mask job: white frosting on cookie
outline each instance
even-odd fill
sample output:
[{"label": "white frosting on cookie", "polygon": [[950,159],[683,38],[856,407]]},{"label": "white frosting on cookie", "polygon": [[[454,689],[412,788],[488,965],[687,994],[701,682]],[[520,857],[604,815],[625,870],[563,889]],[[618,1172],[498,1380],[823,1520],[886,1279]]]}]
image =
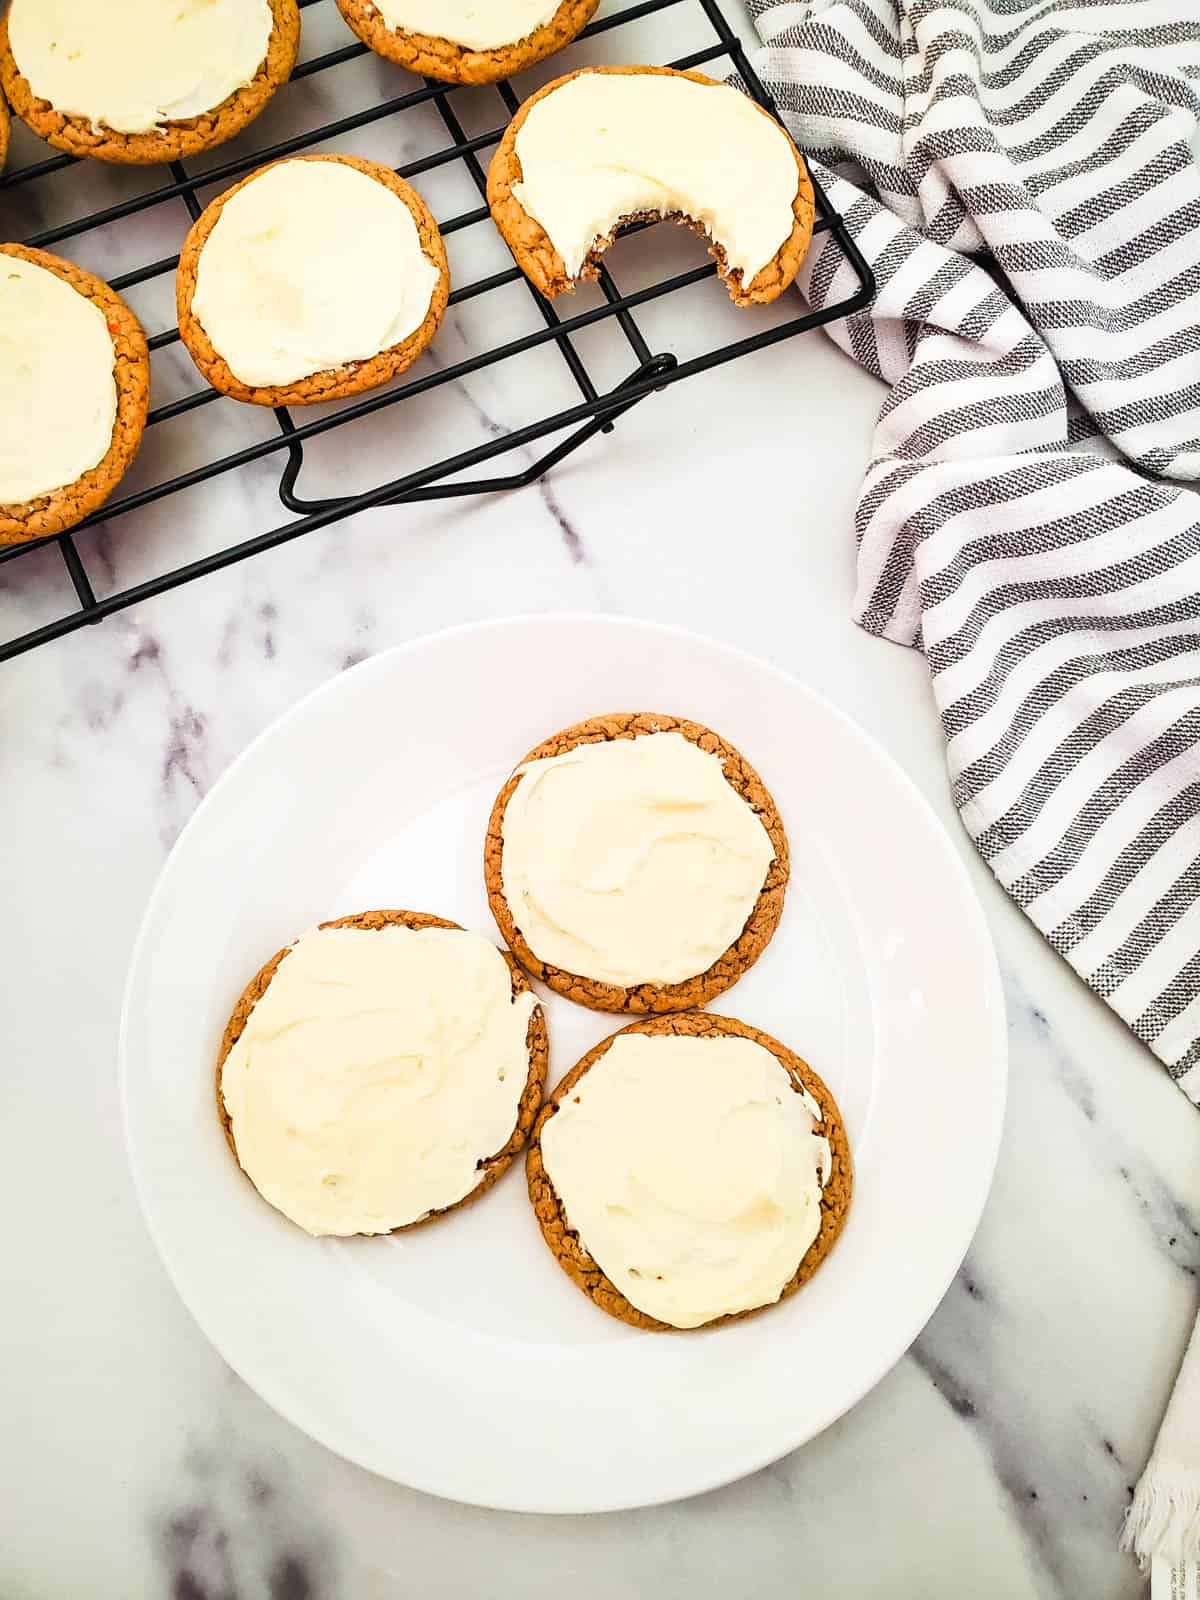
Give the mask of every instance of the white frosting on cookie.
[{"label": "white frosting on cookie", "polygon": [[412,211],[394,191],[353,167],[334,161],[293,159],[266,168],[227,201],[200,252],[191,309],[236,378],[253,387],[285,385],[352,362],[370,359],[411,336],[426,319],[440,271],[424,252]]},{"label": "white frosting on cookie", "polygon": [[105,315],[97,305],[46,268],[20,258],[0,254],[0,505],[22,504],[67,486],[100,463],[110,448],[116,415],[115,351]]},{"label": "white frosting on cookie", "polygon": [[376,8],[390,28],[434,36],[471,50],[493,50],[517,43],[550,21],[560,8],[560,0],[375,0]]},{"label": "white frosting on cookie", "polygon": [[537,1000],[529,991],[514,998],[506,959],[492,943],[467,931],[389,926],[382,929],[328,928],[305,933],[281,962],[221,1069],[221,1090],[242,1167],[269,1202],[314,1236],[383,1233],[464,1199],[482,1180],[481,1162],[502,1150],[515,1130],[529,1069],[527,1030]]},{"label": "white frosting on cookie", "polygon": [[820,1231],[820,1196],[832,1166],[828,1142],[818,1131],[819,1109],[810,1097],[797,1092],[788,1073],[768,1049],[744,1037],[620,1034],[560,1103],[541,1131],[542,1159],[570,1227],[606,1275],[634,1307],[676,1328],[693,1328],[728,1314],[771,1304],[778,1299]]},{"label": "white frosting on cookie", "polygon": [[740,270],[746,288],[790,236],[800,171],[785,132],[738,91],[723,85],[703,85],[683,76],[584,71],[535,103],[514,139],[523,177],[511,189],[521,207],[543,227],[571,278],[578,274],[591,248],[624,217],[647,212],[662,215],[679,212],[700,223],[723,249],[729,270]]},{"label": "white frosting on cookie", "polygon": [[35,94],[59,111],[126,134],[143,133],[209,112],[255,78],[266,56],[274,20],[268,0],[123,0],[14,0],[9,17],[9,40],[14,60]]},{"label": "white frosting on cookie", "polygon": [[675,731],[577,745],[562,755],[527,763],[506,805],[502,823],[502,877],[504,893],[516,925],[537,958],[564,971],[620,987],[678,983],[703,973],[737,940],[753,910],[775,854],[763,822],[725,778],[722,762]]}]

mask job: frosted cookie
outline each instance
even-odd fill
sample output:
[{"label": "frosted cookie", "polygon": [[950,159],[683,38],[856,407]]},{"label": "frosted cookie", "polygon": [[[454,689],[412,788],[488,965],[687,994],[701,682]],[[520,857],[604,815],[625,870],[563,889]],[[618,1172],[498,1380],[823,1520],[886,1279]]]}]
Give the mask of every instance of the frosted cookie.
[{"label": "frosted cookie", "polygon": [[105,282],[62,258],[16,244],[0,244],[0,479],[0,545],[24,542],[68,530],[103,504],[122,477],[138,449],[146,419],[149,388],[149,355],[143,330],[125,302]]},{"label": "frosted cookie", "polygon": [[757,774],[736,750],[703,725],[653,713],[621,713],[582,722],[552,737],[530,752],[501,791],[491,813],[485,844],[485,881],[491,909],[507,943],[527,970],[570,999],[599,1010],[640,1013],[686,1010],[706,1003],[736,982],[764,950],[780,920],[789,867],[788,842],[774,802]]},{"label": "frosted cookie", "polygon": [[407,368],[430,342],[444,314],[450,288],[445,248],[435,220],[422,198],[389,168],[350,156],[318,155],[291,158],[265,166],[226,191],[206,209],[187,235],[176,276],[179,334],[201,372],[216,389],[239,400],[270,406],[304,404],[349,396],[381,385]]},{"label": "frosted cookie", "polygon": [[704,1012],[635,1022],[595,1047],[568,1073],[538,1117],[526,1160],[529,1194],[546,1243],[569,1276],[603,1311],[639,1328],[660,1331],[707,1328],[749,1315],[794,1294],[828,1255],[841,1231],[851,1199],[852,1166],[844,1125],[830,1091],[806,1063],[777,1041],[744,1023]]},{"label": "frosted cookie", "polygon": [[526,1141],[541,1101],[549,1048],[542,1012],[517,966],[489,941],[436,917],[403,911],[374,911],[322,924],[273,957],[247,985],[224,1032],[217,1069],[217,1106],[227,1141],[240,1166],[268,1202],[312,1236],[378,1234],[414,1226],[476,1198],[494,1184]]},{"label": "frosted cookie", "polygon": [[488,197],[494,219],[523,272],[547,298],[573,289],[579,280],[597,276],[599,259],[624,223],[646,220],[676,219],[707,238],[732,300],[740,306],[771,301],[792,282],[809,246],[815,199],[804,161],[782,126],[746,96],[701,74],[647,66],[586,68],[549,83],[521,106],[501,141],[489,170]]},{"label": "frosted cookie", "polygon": [[482,84],[508,77],[561,49],[581,32],[596,10],[599,0],[490,0],[486,5],[474,0],[336,0],[348,25],[372,50],[418,74],[449,82]]},{"label": "frosted cookie", "polygon": [[14,0],[6,20],[0,20],[0,80],[13,111],[47,142],[72,154],[121,163],[145,164],[174,160],[221,143],[246,127],[291,74],[298,49],[300,22],[297,0],[122,0]]}]

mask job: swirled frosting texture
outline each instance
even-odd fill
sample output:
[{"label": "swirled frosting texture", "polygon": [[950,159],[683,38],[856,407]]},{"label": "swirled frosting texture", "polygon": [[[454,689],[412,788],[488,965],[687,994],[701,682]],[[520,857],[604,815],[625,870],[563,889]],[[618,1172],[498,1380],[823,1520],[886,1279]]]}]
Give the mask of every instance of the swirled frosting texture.
[{"label": "swirled frosting texture", "polygon": [[102,461],[111,445],[117,406],[114,347],[104,314],[99,307],[44,266],[5,254],[0,257],[0,506],[27,502],[71,484]]},{"label": "swirled frosting texture", "polygon": [[389,27],[443,38],[471,50],[491,50],[517,43],[553,19],[559,8],[560,0],[377,0],[377,8]]},{"label": "swirled frosting texture", "polygon": [[569,1225],[611,1282],[639,1310],[675,1328],[694,1328],[720,1317],[776,1302],[819,1233],[821,1192],[831,1169],[830,1145],[818,1131],[819,1109],[766,1047],[744,1037],[620,1034],[547,1119],[541,1134],[542,1158]]},{"label": "swirled frosting texture", "polygon": [[267,54],[274,18],[266,0],[121,0],[16,0],[9,17],[9,39],[14,60],[35,94],[59,111],[126,134],[147,133],[169,122],[189,119],[213,110],[231,94],[252,82]]},{"label": "swirled frosting texture", "polygon": [[510,971],[498,948],[479,936],[455,929],[328,928],[305,933],[282,960],[222,1067],[221,1089],[241,1164],[265,1199],[314,1236],[387,1233],[464,1199],[481,1181],[481,1163],[504,1148],[515,1128],[529,1069],[527,1034],[536,999],[529,991],[513,997]]},{"label": "swirled frosting texture", "polygon": [[367,360],[403,341],[424,324],[439,277],[438,267],[425,255],[415,217],[400,196],[368,175],[341,162],[294,159],[269,166],[226,202],[199,254],[191,309],[234,376],[249,386],[286,385],[353,362]]},{"label": "swirled frosting texture", "polygon": [[725,85],[699,83],[684,76],[583,71],[534,103],[514,141],[522,175],[511,191],[525,211],[539,223],[562,258],[568,278],[577,276],[594,244],[625,217],[645,213],[661,215],[680,213],[697,221],[723,249],[729,270],[739,270],[747,288],[791,236],[800,174],[787,134],[740,92]]},{"label": "swirled frosting texture", "polygon": [[515,924],[538,960],[572,974],[621,987],[675,984],[703,973],[736,942],[753,910],[775,854],[763,822],[726,779],[720,758],[704,751],[677,732],[661,732],[579,745],[560,755],[525,764],[503,814],[503,889]]}]

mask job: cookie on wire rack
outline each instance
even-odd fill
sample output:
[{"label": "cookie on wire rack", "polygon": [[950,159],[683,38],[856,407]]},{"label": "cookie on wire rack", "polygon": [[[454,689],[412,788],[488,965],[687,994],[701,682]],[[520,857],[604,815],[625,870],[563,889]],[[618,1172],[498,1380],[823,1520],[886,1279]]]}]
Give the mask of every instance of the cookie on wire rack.
[{"label": "cookie on wire rack", "polygon": [[320,154],[287,158],[260,168],[213,200],[186,238],[175,279],[180,337],[204,377],[221,392],[244,402],[268,406],[307,404],[343,398],[380,386],[407,369],[433,339],[447,306],[450,284],[445,247],[435,219],[421,196],[389,167],[350,156]]},{"label": "cookie on wire rack", "polygon": [[14,113],[50,144],[73,155],[124,164],[151,164],[188,157],[232,138],[258,116],[293,70],[299,45],[300,15],[296,0],[207,0],[202,6],[171,6],[160,0],[124,0],[110,6],[94,0],[13,0],[6,18],[0,18],[0,83]]},{"label": "cookie on wire rack", "polygon": [[639,65],[583,68],[549,83],[523,103],[501,140],[488,172],[488,199],[494,219],[524,274],[550,299],[598,275],[600,259],[623,226],[636,222],[668,220],[684,223],[707,240],[731,299],[739,308],[772,301],[792,283],[809,247],[814,219],[814,193],[803,158],[780,123],[747,96],[698,72]]},{"label": "cookie on wire rack", "polygon": [[599,0],[494,0],[486,7],[469,0],[336,0],[346,22],[373,51],[415,73],[443,81],[466,84],[484,84],[504,79],[542,60],[573,41],[592,18]]},{"label": "cookie on wire rack", "polygon": [[69,530],[102,505],[124,475],[139,447],[147,415],[150,375],[149,353],[142,327],[122,298],[103,280],[58,256],[17,244],[0,244],[0,322],[6,333],[0,344],[0,546],[25,542]]}]

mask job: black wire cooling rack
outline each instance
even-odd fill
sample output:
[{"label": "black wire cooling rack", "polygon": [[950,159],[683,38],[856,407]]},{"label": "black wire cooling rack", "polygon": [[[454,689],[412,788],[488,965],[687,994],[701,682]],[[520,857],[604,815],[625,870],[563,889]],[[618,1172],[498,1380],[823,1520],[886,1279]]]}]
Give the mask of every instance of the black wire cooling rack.
[{"label": "black wire cooling rack", "polygon": [[[275,429],[235,449],[123,493],[120,487],[102,510],[68,533],[0,550],[0,563],[17,563],[56,544],[77,601],[53,620],[0,642],[3,661],[135,604],[368,508],[497,492],[529,485],[656,390],[854,312],[870,301],[874,288],[871,271],[816,180],[816,231],[833,233],[857,286],[840,301],[755,330],[688,359],[654,350],[637,313],[717,272],[711,261],[622,293],[608,265],[600,271],[598,303],[566,316],[526,284],[542,326],[403,379],[389,387],[299,422],[285,407],[274,410]],[[297,492],[308,440],[389,409],[545,345],[557,351],[579,398],[519,427],[499,430],[482,442],[357,492],[312,500]],[[424,107],[435,110],[443,136],[436,149],[395,169],[407,180],[462,162],[481,203],[439,220],[443,235],[492,226],[486,203],[486,161],[480,155],[496,145],[521,99],[508,81],[494,86],[505,112],[500,125],[470,136],[464,98],[484,91],[427,81],[354,112],[199,171],[199,163],[170,162],[168,182],[30,234],[23,243],[50,250],[178,199],[192,220],[203,210],[196,190],[230,182],[265,163]],[[96,578],[74,536],[266,458],[280,459],[277,496],[291,520],[98,596]],[[583,41],[673,9],[700,8],[712,31],[712,43],[668,63],[676,68],[715,67],[714,77],[733,66],[762,105],[775,109],[716,0],[642,0],[602,15],[580,36]],[[635,363],[623,380],[602,390],[579,346],[594,325],[605,325]],[[77,164],[71,156],[53,155],[0,176],[0,230],[11,191],[48,180]],[[151,408],[148,429],[214,403],[245,414],[258,412],[202,387]],[[512,450],[525,449],[561,432],[565,436],[521,470],[503,476],[459,477]],[[452,308],[524,280],[512,264],[451,288]],[[106,277],[119,292],[172,276],[179,256],[168,255]],[[358,41],[301,62],[292,83],[341,66],[368,52]],[[646,59],[622,45],[619,31],[605,54],[616,61]],[[179,340],[174,327],[149,337],[152,352]],[[169,561],[173,541],[160,533],[154,548]],[[19,581],[21,569],[8,567],[9,587]],[[333,0],[298,0],[305,10]],[[738,313],[752,329],[758,311]],[[396,68],[396,82],[413,81]]]}]

